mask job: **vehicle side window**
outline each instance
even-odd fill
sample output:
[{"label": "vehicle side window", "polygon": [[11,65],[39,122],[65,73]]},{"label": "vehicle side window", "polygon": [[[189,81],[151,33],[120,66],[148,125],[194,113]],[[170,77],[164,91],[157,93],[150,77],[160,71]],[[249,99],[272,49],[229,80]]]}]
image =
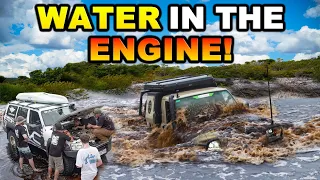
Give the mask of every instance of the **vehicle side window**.
[{"label": "vehicle side window", "polygon": [[226,100],[226,98],[224,97],[222,92],[220,91],[216,92],[214,94],[215,103],[221,103],[225,104]]},{"label": "vehicle side window", "polygon": [[30,111],[29,120],[29,124],[40,125],[41,125],[40,117],[39,116],[38,112],[31,110]]},{"label": "vehicle side window", "polygon": [[28,109],[24,108],[22,108],[20,107],[17,114],[17,118],[19,116],[25,117],[23,118],[27,119]]},{"label": "vehicle side window", "polygon": [[7,113],[6,113],[9,117],[13,118],[17,118],[15,117],[17,112],[18,107],[16,106],[10,105],[7,110]]},{"label": "vehicle side window", "polygon": [[228,92],[224,91],[221,92],[221,93],[225,101],[227,101],[230,96]]},{"label": "vehicle side window", "polygon": [[234,100],[231,94],[227,91],[222,91],[221,93],[224,99],[227,104],[231,104],[234,103]]}]

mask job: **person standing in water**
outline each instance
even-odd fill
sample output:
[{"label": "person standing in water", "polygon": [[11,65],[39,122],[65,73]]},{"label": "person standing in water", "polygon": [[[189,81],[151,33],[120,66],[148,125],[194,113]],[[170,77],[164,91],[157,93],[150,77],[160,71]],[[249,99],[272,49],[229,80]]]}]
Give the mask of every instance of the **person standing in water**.
[{"label": "person standing in water", "polygon": [[62,130],[62,126],[60,123],[56,123],[55,126],[54,130],[52,134],[51,141],[49,149],[49,160],[48,175],[48,179],[51,179],[52,174],[52,170],[55,169],[54,174],[54,180],[58,180],[59,174],[63,171],[64,167],[62,155],[62,153],[64,149],[66,141],[73,141],[73,139],[70,133],[70,132]]},{"label": "person standing in water", "polygon": [[24,158],[28,159],[29,163],[32,168],[34,172],[41,172],[41,170],[37,169],[34,164],[33,157],[33,156],[29,147],[28,143],[27,143],[29,140],[26,129],[25,130],[24,123],[26,120],[24,117],[20,116],[18,116],[16,120],[15,132],[18,142],[17,146],[19,154],[19,160],[20,170],[23,174],[23,166]]},{"label": "person standing in water", "polygon": [[80,137],[80,139],[83,145],[83,148],[78,151],[76,161],[76,166],[79,168],[81,168],[81,180],[92,180],[97,178],[98,169],[96,168],[102,165],[102,162],[101,157],[97,148],[95,147],[91,147],[89,144],[90,136],[86,134],[82,134]]}]

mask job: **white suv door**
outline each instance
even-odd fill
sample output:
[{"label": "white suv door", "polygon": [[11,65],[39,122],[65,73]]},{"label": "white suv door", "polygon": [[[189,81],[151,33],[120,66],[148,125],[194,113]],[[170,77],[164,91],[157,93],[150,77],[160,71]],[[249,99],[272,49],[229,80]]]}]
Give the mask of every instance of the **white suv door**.
[{"label": "white suv door", "polygon": [[44,148],[45,146],[43,135],[43,125],[42,123],[38,112],[30,109],[27,122],[28,126],[29,135],[30,141],[31,139],[33,143],[39,147]]},{"label": "white suv door", "polygon": [[146,119],[147,122],[153,124],[155,123],[155,113],[154,104],[155,96],[147,96],[146,109],[145,115]]},{"label": "white suv door", "polygon": [[[21,116],[27,120],[28,115],[29,111],[29,109],[28,108],[20,107],[19,106],[16,116],[16,118],[20,116]],[[28,127],[25,122],[24,126],[26,129],[29,137],[29,135]]]}]

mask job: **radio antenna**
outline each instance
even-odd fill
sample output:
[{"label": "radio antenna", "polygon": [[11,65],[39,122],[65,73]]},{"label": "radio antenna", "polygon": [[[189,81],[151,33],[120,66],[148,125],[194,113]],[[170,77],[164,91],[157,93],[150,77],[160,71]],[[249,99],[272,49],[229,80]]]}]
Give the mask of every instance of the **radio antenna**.
[{"label": "radio antenna", "polygon": [[269,72],[269,64],[267,64],[267,77],[268,89],[269,97],[270,111],[271,125],[273,125],[274,124],[273,117],[272,101],[271,98],[270,83]]}]

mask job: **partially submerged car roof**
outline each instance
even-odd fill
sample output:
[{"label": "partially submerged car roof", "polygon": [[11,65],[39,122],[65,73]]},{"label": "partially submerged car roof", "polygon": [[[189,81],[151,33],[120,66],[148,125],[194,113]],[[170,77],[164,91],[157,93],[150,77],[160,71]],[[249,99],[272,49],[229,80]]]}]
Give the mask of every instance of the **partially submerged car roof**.
[{"label": "partially submerged car roof", "polygon": [[57,122],[61,122],[71,118],[79,116],[83,116],[89,114],[93,112],[95,108],[100,108],[104,106],[90,106],[92,107],[85,108],[78,110],[75,111],[71,113],[60,118]]},{"label": "partially submerged car roof", "polygon": [[146,90],[152,92],[163,92],[168,94],[169,93],[174,93],[178,91],[180,92],[202,88],[211,87],[217,87],[217,85],[214,79],[211,75],[202,75],[198,76],[184,76],[176,78],[169,79],[156,81],[148,82],[144,84],[144,90]]}]

